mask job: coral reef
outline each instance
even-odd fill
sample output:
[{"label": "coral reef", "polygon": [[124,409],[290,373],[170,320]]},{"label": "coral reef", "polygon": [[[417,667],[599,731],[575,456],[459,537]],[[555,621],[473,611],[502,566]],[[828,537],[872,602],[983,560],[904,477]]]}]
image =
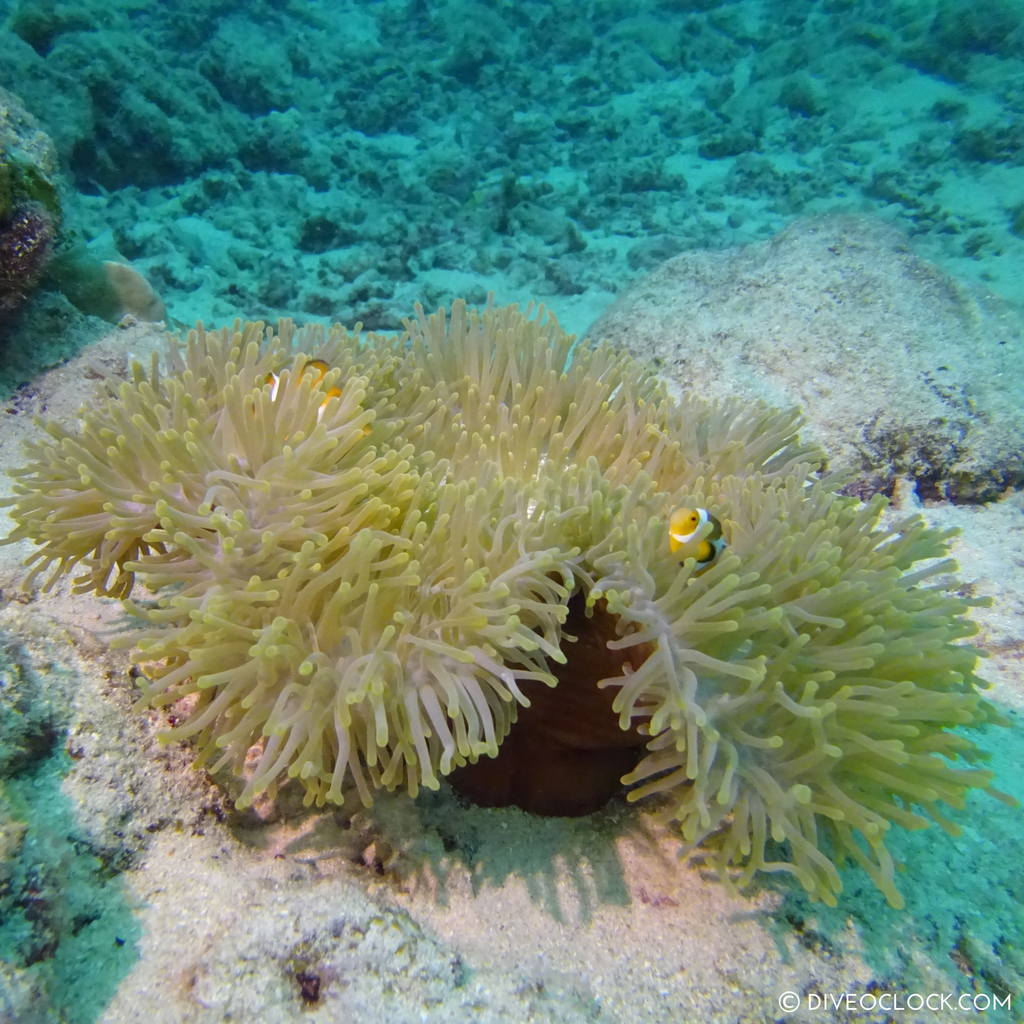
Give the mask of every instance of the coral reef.
[{"label": "coral reef", "polygon": [[[791,871],[813,896],[834,903],[844,860],[859,862],[895,906],[901,902],[885,837],[891,826],[956,828],[941,812],[992,779],[977,763],[984,754],[956,728],[1001,720],[978,690],[968,599],[958,595],[943,536],[912,517],[889,529],[878,525],[884,498],[865,504],[836,494],[836,480],[816,474],[821,453],[797,440],[798,415],[751,403],[672,400],[649,369],[605,345],[575,344],[543,310],[532,318],[511,307],[474,312],[457,302],[449,313],[418,314],[401,337],[236,323],[233,329],[195,331],[89,408],[73,431],[51,422],[15,475],[12,538],[36,541],[30,577],[74,574],[74,588],[124,599],[143,626],[124,640],[142,668],[143,704],[175,707],[169,737],[194,740],[200,765],[232,769],[246,780],[238,806],[294,777],[312,804],[371,798],[376,787],[437,788],[441,777],[497,755],[530,693],[553,685],[548,714],[557,718],[580,643],[586,647],[585,672],[621,730],[640,737],[626,781],[630,800],[653,796],[692,847],[702,843],[723,876],[743,884],[760,871]],[[667,522],[679,506],[711,509],[729,547],[709,565],[671,555]],[[131,599],[138,581],[152,596]],[[593,664],[607,650],[607,672]]]},{"label": "coral reef", "polygon": [[0,316],[10,313],[22,304],[39,283],[53,253],[55,239],[61,220],[61,207],[57,186],[57,161],[53,143],[14,95],[0,88]]},{"label": "coral reef", "polygon": [[10,344],[5,362],[16,364],[24,362],[24,349],[30,349],[33,357],[40,355],[36,323],[12,325],[10,314],[21,308],[43,280],[55,287],[81,312],[117,323],[124,315],[154,321],[165,318],[164,305],[140,272],[120,261],[98,259],[84,243],[75,227],[69,225],[62,202],[62,186],[54,143],[16,96],[0,87],[0,318]]},{"label": "coral reef", "polygon": [[979,5],[960,0],[925,6],[874,0],[816,9],[791,1],[765,19],[728,4],[606,0],[575,19],[542,0],[494,3],[345,0],[318,8],[259,0],[225,16],[221,6],[18,0],[0,18],[0,81],[45,117],[71,181],[75,217],[87,238],[115,237],[123,259],[145,275],[178,318],[229,321],[238,315],[359,318],[375,329],[396,329],[416,297],[431,308],[464,293],[543,294],[574,330],[582,330],[626,284],[674,254],[770,238],[798,214],[855,209],[896,224],[928,259],[1019,304],[1024,303],[1024,243],[1018,180],[1024,160],[1024,95],[1006,85],[1024,74],[1023,24],[1011,0]]},{"label": "coral reef", "polygon": [[22,304],[39,282],[51,257],[54,238],[54,224],[46,210],[37,204],[28,204],[14,209],[8,219],[0,223],[0,314],[8,313]]}]

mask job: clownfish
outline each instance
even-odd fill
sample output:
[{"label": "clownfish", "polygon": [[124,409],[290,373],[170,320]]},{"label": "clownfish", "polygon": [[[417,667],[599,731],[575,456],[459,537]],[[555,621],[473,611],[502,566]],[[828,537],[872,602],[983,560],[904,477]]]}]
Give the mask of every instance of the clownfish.
[{"label": "clownfish", "polygon": [[[314,359],[306,362],[301,371],[303,377],[311,373],[315,373],[313,380],[314,387],[322,381],[330,369],[327,363],[319,359]],[[281,386],[281,377],[274,373],[268,373],[265,379],[266,383],[271,385],[270,401],[277,401]],[[342,392],[340,388],[335,386],[330,388],[326,391],[324,400],[320,404],[317,414],[318,423],[322,416],[326,405],[332,398],[341,396]]]},{"label": "clownfish", "polygon": [[694,558],[698,564],[708,568],[726,547],[721,523],[716,516],[703,508],[682,507],[673,511],[669,519],[669,543],[670,551],[680,556],[680,564],[688,558]]}]

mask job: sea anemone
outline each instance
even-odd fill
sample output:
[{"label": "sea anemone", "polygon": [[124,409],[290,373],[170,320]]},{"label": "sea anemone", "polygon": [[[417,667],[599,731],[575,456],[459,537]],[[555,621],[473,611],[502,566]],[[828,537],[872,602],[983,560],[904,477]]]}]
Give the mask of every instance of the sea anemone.
[{"label": "sea anemone", "polygon": [[[958,595],[944,535],[914,517],[883,529],[881,497],[866,504],[838,495],[816,449],[797,440],[798,414],[751,405],[671,399],[652,371],[605,345],[576,344],[549,315],[505,307],[475,312],[456,302],[449,313],[417,314],[400,338],[251,322],[212,332],[199,327],[86,411],[75,430],[48,423],[15,476],[12,538],[36,541],[31,576],[74,573],[73,588],[121,598],[144,625],[127,640],[142,670],[143,704],[177,707],[169,737],[194,741],[199,763],[245,776],[238,807],[295,778],[311,804],[371,801],[375,788],[436,788],[444,775],[471,798],[553,813],[585,813],[624,783],[631,801],[649,797],[722,872],[742,884],[759,871],[792,871],[810,894],[831,903],[842,888],[837,866],[852,857],[899,906],[886,835],[891,825],[955,827],[940,811],[991,780],[976,746],[956,728],[1001,720],[978,690],[968,600]],[[667,527],[685,507],[722,529],[714,558],[681,557]],[[132,601],[137,581],[150,596]]]}]

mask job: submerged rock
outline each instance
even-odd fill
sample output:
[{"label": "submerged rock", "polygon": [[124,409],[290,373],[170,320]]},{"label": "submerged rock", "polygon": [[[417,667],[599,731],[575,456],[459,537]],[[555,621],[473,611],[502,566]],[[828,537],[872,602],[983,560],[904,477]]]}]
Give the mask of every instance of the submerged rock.
[{"label": "submerged rock", "polygon": [[590,328],[591,337],[610,340],[658,366],[671,382],[711,397],[737,395],[803,407],[810,435],[826,447],[832,467],[852,472],[851,492],[891,491],[896,479],[911,479],[921,497],[983,502],[1024,484],[1024,408],[1013,388],[1024,376],[1024,317],[995,298],[970,290],[915,254],[904,235],[880,221],[855,216],[830,216],[799,221],[768,241],[722,250],[698,250],[673,257],[626,291]]}]

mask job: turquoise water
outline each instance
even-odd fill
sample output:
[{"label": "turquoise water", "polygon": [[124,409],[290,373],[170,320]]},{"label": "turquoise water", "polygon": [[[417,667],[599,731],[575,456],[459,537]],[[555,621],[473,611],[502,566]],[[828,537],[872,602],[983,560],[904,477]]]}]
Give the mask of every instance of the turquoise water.
[{"label": "turquoise water", "polygon": [[101,258],[119,258],[144,271],[178,320],[289,315],[395,328],[417,300],[431,308],[458,295],[481,300],[491,288],[505,301],[542,298],[571,330],[582,330],[611,296],[662,259],[689,248],[725,246],[769,236],[797,215],[846,209],[878,214],[905,229],[922,252],[962,277],[1023,301],[1024,46],[1020,2],[716,2],[469,3],[404,2],[143,4],[134,2],[4,3],[0,84],[18,94],[52,134],[67,172],[69,221]]},{"label": "turquoise water", "polygon": [[[211,2],[84,2],[0,3],[0,85],[18,96],[53,140],[59,160],[65,233],[96,258],[128,262],[146,276],[176,322],[291,317],[395,329],[418,301],[429,309],[454,299],[546,302],[569,330],[582,332],[616,295],[673,254],[766,239],[800,215],[847,211],[875,215],[902,228],[918,251],[963,282],[988,289],[1024,309],[1024,4],[1007,0],[932,3],[892,0],[624,2]],[[25,971],[50,999],[16,1021],[96,1021],[137,954],[138,926],[120,885],[116,852],[91,847],[59,783],[71,766],[57,712],[21,756],[0,760],[0,853],[12,855],[0,884],[0,1017],[20,999],[15,972]],[[943,835],[907,834],[893,846],[920,874],[903,882],[909,910],[897,915],[851,871],[849,904],[825,913],[783,885],[783,909],[771,925],[825,944],[852,918],[884,983],[910,961],[893,950],[917,944],[955,987],[971,971],[984,989],[1002,997],[1024,973],[1016,818],[979,794],[960,818],[971,841],[960,849]],[[996,765],[1010,790],[1021,750],[1019,726],[1001,742]],[[5,714],[28,715],[21,705],[2,704]],[[819,932],[802,930],[814,914]],[[48,340],[65,357],[67,342]]]}]

